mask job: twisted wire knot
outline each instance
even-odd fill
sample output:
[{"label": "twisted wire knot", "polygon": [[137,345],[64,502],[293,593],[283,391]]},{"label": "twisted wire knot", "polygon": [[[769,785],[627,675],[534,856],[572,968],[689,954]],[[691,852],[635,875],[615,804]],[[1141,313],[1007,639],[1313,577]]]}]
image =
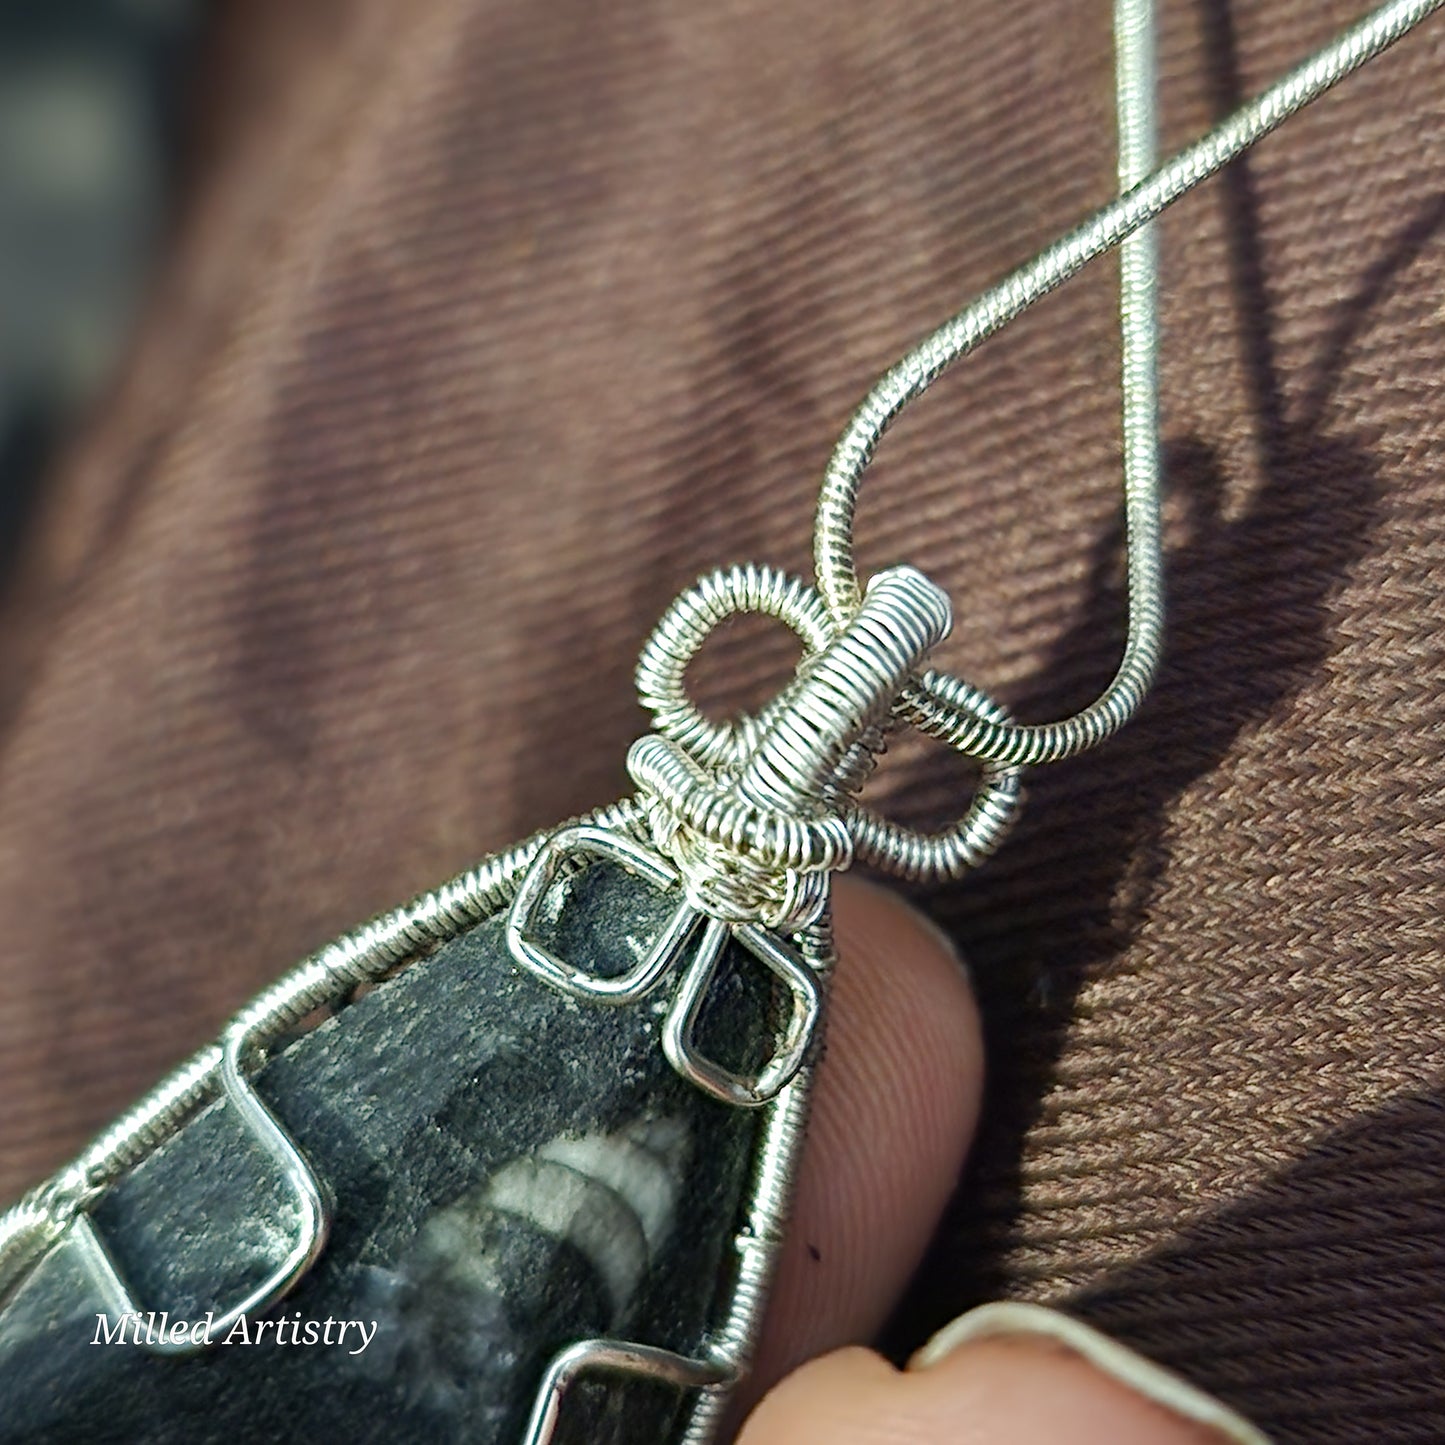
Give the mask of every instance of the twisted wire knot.
[{"label": "twisted wire knot", "polygon": [[647,815],[653,844],[676,865],[688,898],[698,910],[731,926],[756,922],[782,933],[798,932],[819,917],[827,899],[827,871],[779,867],[765,863],[744,849],[722,846],[699,833],[653,800]]},{"label": "twisted wire knot", "polygon": [[[828,875],[852,863],[864,814],[848,802],[869,772],[903,686],[951,625],[947,596],[913,568],[896,568],[877,576],[855,618],[836,631],[818,594],[804,583],[768,568],[743,567],[707,576],[669,608],[643,652],[638,669],[639,693],[653,712],[658,731],[635,742],[627,762],[642,799],[655,846],[675,864],[695,905],[721,921],[795,931],[818,918],[827,900]],[[705,718],[686,695],[683,675],[708,633],[728,615],[745,611],[766,613],[792,627],[806,650],[792,683],[755,717],[719,724]]]}]

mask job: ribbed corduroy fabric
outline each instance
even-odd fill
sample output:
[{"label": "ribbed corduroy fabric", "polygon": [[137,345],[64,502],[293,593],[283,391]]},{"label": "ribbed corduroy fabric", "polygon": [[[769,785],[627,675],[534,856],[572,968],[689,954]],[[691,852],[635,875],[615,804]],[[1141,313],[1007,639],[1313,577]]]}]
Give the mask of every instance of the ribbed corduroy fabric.
[{"label": "ribbed corduroy fabric", "polygon": [[[235,6],[214,47],[207,123],[182,226],[123,385],[60,470],[0,614],[0,1097],[0,1194],[34,1183],[295,957],[495,848],[624,790],[634,653],[665,603],[704,569],[749,558],[805,570],[814,490],[835,433],[874,376],[917,336],[1110,194],[1113,154],[1108,14],[1086,5],[759,0],[595,6],[579,0],[333,0],[325,6]],[[903,1346],[976,1299],[1004,1293],[1065,1304],[1219,1393],[1285,1442],[1445,1439],[1445,956],[1440,937],[1445,724],[1445,325],[1445,22],[1434,22],[1179,207],[1162,224],[1171,627],[1165,672],[1143,716],[1106,750],[1034,777],[1019,833],[978,877],[925,899],[970,957],[990,1025],[992,1088],[977,1160],[895,1333]],[[912,561],[952,591],[959,623],[943,659],[1038,721],[1081,705],[1107,680],[1120,643],[1115,272],[1100,263],[948,377],[888,437],[858,518],[864,565]],[[1163,4],[1164,144],[1180,145],[1360,13],[1353,0]],[[968,772],[933,748],[897,748],[873,790],[882,805],[933,826],[961,811]],[[782,649],[730,646],[706,673],[718,708],[758,701],[786,667]]]}]

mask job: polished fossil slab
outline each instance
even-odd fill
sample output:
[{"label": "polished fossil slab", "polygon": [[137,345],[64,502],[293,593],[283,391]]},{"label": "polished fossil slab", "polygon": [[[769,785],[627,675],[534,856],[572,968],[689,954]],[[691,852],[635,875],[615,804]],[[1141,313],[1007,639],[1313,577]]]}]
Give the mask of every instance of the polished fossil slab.
[{"label": "polished fossil slab", "polygon": [[[377,987],[271,1057],[255,1086],[308,1157],[334,1199],[334,1224],[324,1253],[287,1300],[190,1358],[164,1357],[132,1341],[136,1333],[196,1326],[267,1274],[295,1237],[298,1205],[275,1166],[224,1103],[213,1104],[111,1189],[92,1214],[144,1313],[122,1344],[72,1230],[35,1268],[0,1313],[0,1441],[192,1442],[321,1439],[511,1442],[521,1437],[545,1365],[560,1348],[588,1336],[618,1336],[697,1355],[729,1297],[740,1218],[760,1139],[762,1115],[711,1099],[671,1069],[657,1041],[666,995],[623,1008],[578,1004],[514,966],[495,916]],[[552,948],[601,972],[635,967],[677,902],[609,864],[594,864],[553,887],[540,921]],[[558,1438],[605,1442],[669,1439],[687,1412],[677,1392],[658,1384],[585,1381],[569,1403]],[[712,1054],[746,1070],[766,1060],[780,1001],[763,973],[734,956],[713,987],[701,1026]]]}]

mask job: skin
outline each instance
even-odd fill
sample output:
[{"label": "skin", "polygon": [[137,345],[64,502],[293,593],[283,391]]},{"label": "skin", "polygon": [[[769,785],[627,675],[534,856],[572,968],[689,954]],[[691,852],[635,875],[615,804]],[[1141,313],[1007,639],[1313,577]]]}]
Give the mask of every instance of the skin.
[{"label": "skin", "polygon": [[843,878],[835,891],[839,954],[826,1054],[819,1067],[812,1124],[801,1167],[795,1219],[764,1334],[738,1445],[1052,1445],[1199,1445],[1222,1437],[1141,1397],[1057,1343],[1025,1337],[987,1338],[966,1343],[935,1364],[903,1372],[856,1343],[874,1336],[918,1263],[961,1170],[977,1121],[983,1082],[982,1038],[977,1010],[963,970],[934,929],[898,898],[876,887]]}]

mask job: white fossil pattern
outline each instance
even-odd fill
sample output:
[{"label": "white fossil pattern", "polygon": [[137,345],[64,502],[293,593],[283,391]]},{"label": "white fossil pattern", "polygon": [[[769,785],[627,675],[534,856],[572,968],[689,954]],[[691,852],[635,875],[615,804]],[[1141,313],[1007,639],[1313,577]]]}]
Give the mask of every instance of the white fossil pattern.
[{"label": "white fossil pattern", "polygon": [[688,1151],[688,1132],[682,1121],[667,1118],[639,1120],[612,1134],[562,1135],[547,1142],[533,1155],[512,1161],[498,1172],[484,1189],[487,1204],[579,1249],[606,1283],[616,1318],[623,1316],[636,1288],[670,1234],[675,1218]]},{"label": "white fossil pattern", "polygon": [[643,1116],[611,1132],[563,1133],[509,1162],[426,1221],[394,1268],[372,1268],[364,1292],[381,1325],[375,1345],[366,1352],[368,1369],[399,1378],[414,1403],[487,1426],[499,1425],[510,1392],[503,1380],[534,1349],[537,1334],[571,1329],[568,1339],[625,1327],[633,1300],[676,1229],[692,1147],[688,1125],[678,1118]]}]

